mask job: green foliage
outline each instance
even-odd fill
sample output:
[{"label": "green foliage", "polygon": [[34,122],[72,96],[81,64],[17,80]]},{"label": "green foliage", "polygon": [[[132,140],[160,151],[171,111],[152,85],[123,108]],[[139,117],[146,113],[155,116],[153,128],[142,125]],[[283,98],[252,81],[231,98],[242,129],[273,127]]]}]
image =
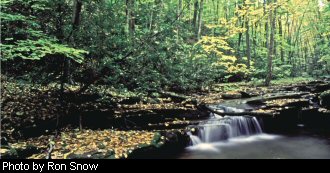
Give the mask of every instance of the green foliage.
[{"label": "green foliage", "polygon": [[57,43],[60,42],[55,39],[48,36],[40,30],[40,25],[32,14],[26,14],[28,11],[13,12],[12,8],[22,4],[23,8],[29,8],[37,12],[41,11],[50,10],[45,6],[48,1],[44,0],[40,1],[31,0],[27,1],[15,0],[8,0],[6,1],[1,1],[1,27],[3,31],[1,38],[3,40],[1,46],[1,61],[11,61],[16,58],[20,58],[26,60],[40,60],[43,58],[51,56],[58,56],[62,57],[69,58],[79,63],[83,63],[84,57],[87,52],[83,50],[71,48],[66,45]]},{"label": "green foliage", "polygon": [[5,61],[12,60],[15,58],[21,58],[27,60],[40,60],[45,57],[53,55],[59,55],[64,57],[69,58],[79,63],[82,63],[84,59],[84,55],[88,52],[82,50],[71,48],[65,45],[59,44],[57,44],[54,40],[48,39],[31,40],[27,39],[29,40],[20,40],[11,45],[12,44],[1,44],[2,53],[2,57],[4,57],[0,60]]},{"label": "green foliage", "polygon": [[[289,78],[277,79],[272,81],[272,85],[275,86],[289,85],[294,83],[298,83],[309,82],[315,80],[314,78],[306,77],[297,77],[295,78]],[[247,84],[255,86],[263,86],[264,84],[264,80],[255,78],[254,78]]]},{"label": "green foliage", "polygon": [[278,65],[280,66],[275,66],[273,70],[274,72],[273,71],[274,75],[274,79],[278,79],[289,78],[291,76],[292,68],[293,68],[292,65]]},{"label": "green foliage", "polygon": [[[275,39],[276,43],[276,52],[273,58],[273,79],[280,79],[297,76],[306,76],[310,75],[321,76],[330,72],[329,26],[330,12],[329,2],[321,11],[316,2],[305,3],[294,0],[281,1],[277,4],[267,3],[265,12],[263,1],[241,1],[235,2],[226,0],[204,1],[204,11],[202,15],[201,40],[197,40],[198,24],[193,22],[195,10],[192,0],[184,0],[180,10],[178,1],[162,1],[158,0],[136,1],[133,7],[128,7],[125,1],[117,1],[101,0],[93,1],[83,0],[77,28],[73,27],[72,20],[75,10],[74,1],[60,0],[55,1],[45,0],[2,0],[1,5],[2,50],[1,61],[6,63],[6,69],[1,70],[14,78],[34,82],[52,82],[59,80],[65,66],[64,59],[68,58],[82,64],[73,63],[69,70],[72,78],[72,82],[78,82],[82,85],[93,83],[100,85],[106,85],[121,92],[128,92],[150,94],[160,90],[171,90],[181,92],[192,90],[206,89],[214,82],[231,82],[252,79],[256,80],[263,79],[267,76],[269,34],[266,27],[269,22],[269,15],[270,9],[277,8],[277,22]],[[134,27],[130,29],[129,16],[126,11],[132,11]],[[247,41],[250,41],[251,59],[247,59]],[[280,20],[284,34],[279,33]],[[249,30],[250,40],[246,39]]]}]

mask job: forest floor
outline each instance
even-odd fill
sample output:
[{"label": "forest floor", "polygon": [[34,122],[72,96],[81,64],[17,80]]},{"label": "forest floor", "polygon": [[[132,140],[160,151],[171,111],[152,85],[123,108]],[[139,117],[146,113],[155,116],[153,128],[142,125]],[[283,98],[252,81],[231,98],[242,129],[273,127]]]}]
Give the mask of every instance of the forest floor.
[{"label": "forest floor", "polygon": [[[312,83],[324,83],[310,78],[297,78],[274,81],[272,87],[263,87],[260,82],[217,84],[205,91],[183,94],[168,92],[155,93],[151,98],[132,93],[123,93],[117,92],[104,86],[93,87],[80,97],[71,98],[70,92],[80,89],[76,86],[70,86],[66,89],[70,90],[65,98],[66,101],[61,103],[57,84],[45,86],[7,82],[2,83],[1,104],[1,155],[6,158],[45,158],[49,156],[54,159],[69,158],[127,158],[142,150],[147,150],[151,148],[160,148],[172,143],[173,139],[185,146],[188,141],[184,140],[186,126],[197,124],[202,119],[208,118],[209,113],[198,110],[199,103],[210,104],[218,104],[225,100],[238,99],[263,95],[285,91],[293,91],[298,90]],[[284,100],[270,101],[267,105],[284,105],[302,100],[286,99]],[[67,116],[61,116],[60,126],[62,133],[54,138],[54,131],[56,127],[57,116],[63,113]],[[79,130],[79,125],[83,125],[83,131]],[[64,105],[66,109],[62,110]]]}]

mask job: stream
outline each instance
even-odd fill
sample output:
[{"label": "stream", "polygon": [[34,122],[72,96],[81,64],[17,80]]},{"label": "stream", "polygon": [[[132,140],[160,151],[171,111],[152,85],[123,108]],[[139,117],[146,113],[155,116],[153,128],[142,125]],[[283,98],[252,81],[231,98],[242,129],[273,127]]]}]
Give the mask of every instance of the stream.
[{"label": "stream", "polygon": [[235,138],[229,140],[220,142],[199,144],[199,145],[188,147],[185,152],[180,155],[179,158],[184,159],[330,159],[330,138],[320,137],[315,134],[306,135],[298,134],[296,136],[276,135],[272,135],[262,134],[260,135],[251,136],[247,137]]},{"label": "stream", "polygon": [[[204,121],[195,127],[194,131],[189,134],[191,141],[191,146],[187,147],[184,152],[179,155],[178,158],[183,159],[330,159],[330,136],[329,132],[323,132],[306,128],[303,124],[297,124],[297,128],[276,134],[268,134],[263,131],[263,122],[254,117],[246,116],[231,117],[227,116],[223,117],[213,114],[212,114],[210,119]],[[217,105],[216,108],[222,112],[243,112],[246,108],[251,109],[252,107],[239,105],[236,107]]]}]

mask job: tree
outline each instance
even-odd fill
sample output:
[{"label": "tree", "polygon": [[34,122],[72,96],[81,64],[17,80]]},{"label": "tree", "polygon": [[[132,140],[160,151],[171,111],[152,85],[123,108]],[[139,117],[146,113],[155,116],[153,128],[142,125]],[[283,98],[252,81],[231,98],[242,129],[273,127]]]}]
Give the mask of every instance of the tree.
[{"label": "tree", "polygon": [[[25,60],[39,60],[55,55],[59,55],[64,57],[67,59],[71,59],[78,63],[82,63],[84,59],[84,56],[87,52],[83,50],[77,49],[72,48],[66,45],[58,43],[58,40],[47,36],[46,34],[39,30],[40,28],[40,24],[34,21],[34,16],[31,14],[25,15],[17,13],[12,15],[11,7],[23,2],[10,0],[7,1],[1,1],[1,8],[2,11],[1,16],[1,27],[3,31],[1,38],[2,42],[1,47],[2,50],[1,55],[1,61],[10,61],[19,58]],[[42,0],[40,5],[36,4],[33,6],[39,10],[49,10],[43,7]],[[16,29],[18,34],[14,34],[10,32]],[[25,3],[27,4],[32,3],[34,1],[29,1]]]},{"label": "tree", "polygon": [[203,16],[204,4],[204,0],[200,0],[200,5],[198,15],[198,23],[197,36],[197,40],[200,40],[201,38],[202,32]]},{"label": "tree", "polygon": [[265,83],[266,86],[269,86],[271,82],[273,74],[273,64],[275,40],[276,21],[276,4],[277,0],[274,0],[273,7],[271,7],[270,12],[270,17],[271,30],[269,43],[268,58],[267,75]]},{"label": "tree", "polygon": [[250,36],[250,26],[248,12],[249,14],[249,8],[246,3],[246,0],[244,2],[247,9],[247,13],[245,21],[246,33],[246,52],[248,60],[247,61],[247,66],[249,70],[251,67],[251,51]]},{"label": "tree", "polygon": [[[71,45],[74,47],[76,46],[75,37],[79,31],[79,27],[81,18],[82,5],[83,5],[81,0],[75,0],[74,3],[73,13],[72,18],[72,28],[70,33],[68,37],[68,39]],[[64,64],[64,68],[62,84],[62,90],[63,92],[64,85],[66,82],[73,83],[71,77],[71,71],[70,73],[71,66],[71,62],[69,59],[65,59]]]},{"label": "tree", "polygon": [[197,0],[195,0],[194,5],[193,21],[193,26],[195,30],[197,30],[198,22],[197,24],[198,19],[198,15],[199,5],[199,1]]},{"label": "tree", "polygon": [[135,27],[135,0],[126,0],[126,6],[127,6],[126,8],[127,12],[126,10],[127,22],[127,30],[129,37],[132,43],[134,37]]}]

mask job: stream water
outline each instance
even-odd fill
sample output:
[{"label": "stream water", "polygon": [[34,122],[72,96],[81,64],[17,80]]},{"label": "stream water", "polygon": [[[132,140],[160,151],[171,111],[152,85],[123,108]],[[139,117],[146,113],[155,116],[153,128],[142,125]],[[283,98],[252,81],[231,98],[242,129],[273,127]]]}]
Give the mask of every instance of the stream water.
[{"label": "stream water", "polygon": [[212,143],[206,143],[193,146],[187,148],[185,152],[181,154],[179,158],[186,159],[330,159],[330,138],[319,137],[312,135],[299,135],[294,137],[290,136],[280,136],[263,134],[248,137],[234,138],[227,141],[218,142]]},{"label": "stream water", "polygon": [[[325,135],[318,132],[305,129],[303,125],[297,125],[297,129],[280,135],[274,135],[263,133],[262,126],[255,117],[244,116],[238,117],[222,117],[214,114],[210,119],[200,123],[196,128],[195,134],[189,134],[192,142],[190,147],[186,148],[185,152],[180,155],[179,158],[186,159],[330,159],[330,134]],[[220,111],[227,112],[239,112],[244,110],[230,107],[226,107],[220,106]]]}]

